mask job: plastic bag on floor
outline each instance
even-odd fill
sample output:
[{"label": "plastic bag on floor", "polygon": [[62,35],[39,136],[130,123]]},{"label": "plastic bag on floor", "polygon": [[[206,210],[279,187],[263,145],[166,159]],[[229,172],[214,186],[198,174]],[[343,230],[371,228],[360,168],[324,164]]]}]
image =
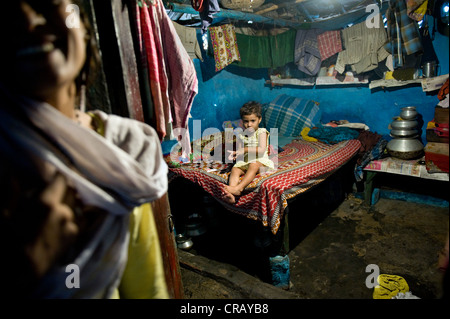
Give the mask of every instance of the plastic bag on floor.
[{"label": "plastic bag on floor", "polygon": [[378,285],[374,289],[373,295],[373,299],[391,299],[396,296],[400,293],[405,293],[409,291],[409,287],[405,279],[402,276],[383,274],[378,275]]},{"label": "plastic bag on floor", "polygon": [[420,298],[414,295],[409,291],[405,293],[401,292],[396,295],[397,296],[392,297],[392,299],[420,299]]}]

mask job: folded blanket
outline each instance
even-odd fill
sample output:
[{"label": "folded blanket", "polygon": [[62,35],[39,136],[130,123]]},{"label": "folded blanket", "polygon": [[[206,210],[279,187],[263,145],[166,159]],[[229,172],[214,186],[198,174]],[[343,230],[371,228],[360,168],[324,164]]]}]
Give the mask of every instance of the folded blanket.
[{"label": "folded blanket", "polygon": [[359,133],[357,130],[345,127],[338,127],[334,128],[332,127],[322,126],[320,127],[315,127],[309,131],[308,136],[316,138],[320,141],[329,144],[335,144],[347,140],[354,139],[358,139]]}]

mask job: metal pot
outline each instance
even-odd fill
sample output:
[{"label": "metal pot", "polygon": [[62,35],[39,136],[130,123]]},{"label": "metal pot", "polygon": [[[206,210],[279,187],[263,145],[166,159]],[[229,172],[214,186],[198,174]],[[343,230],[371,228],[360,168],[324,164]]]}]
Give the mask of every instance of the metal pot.
[{"label": "metal pot", "polygon": [[417,137],[418,131],[419,130],[411,129],[392,129],[391,132],[391,136],[396,137]]},{"label": "metal pot", "polygon": [[435,62],[437,61],[428,61],[430,62],[425,62],[422,67],[422,71],[423,77],[427,77],[426,78],[437,76],[438,70],[438,64]]},{"label": "metal pot", "polygon": [[418,139],[412,138],[395,138],[388,142],[386,147],[390,155],[394,157],[406,160],[410,159],[414,159],[418,158],[423,155],[423,150],[424,146]]},{"label": "metal pot", "polygon": [[403,107],[401,112],[400,113],[400,117],[405,120],[411,120],[416,118],[418,114],[418,113],[415,106],[409,106],[407,107]]},{"label": "metal pot", "polygon": [[176,239],[177,247],[184,250],[188,250],[192,248],[193,246],[193,242],[190,238],[185,236],[182,234],[178,234],[176,237]]},{"label": "metal pot", "polygon": [[414,120],[396,120],[391,123],[391,128],[396,130],[399,129],[407,129],[407,130],[411,129],[415,129],[418,125],[418,121]]}]

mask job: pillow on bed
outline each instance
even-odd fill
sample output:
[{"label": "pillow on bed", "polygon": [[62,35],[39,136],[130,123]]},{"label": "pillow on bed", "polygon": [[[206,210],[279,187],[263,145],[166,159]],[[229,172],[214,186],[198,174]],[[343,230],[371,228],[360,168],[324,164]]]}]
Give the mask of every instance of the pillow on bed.
[{"label": "pillow on bed", "polygon": [[278,135],[283,136],[300,136],[303,128],[307,127],[311,128],[321,121],[322,112],[319,107],[319,103],[314,101],[282,94],[277,97],[270,103],[263,105],[263,114],[262,114],[264,126],[266,128],[270,131],[270,128],[278,128]]}]

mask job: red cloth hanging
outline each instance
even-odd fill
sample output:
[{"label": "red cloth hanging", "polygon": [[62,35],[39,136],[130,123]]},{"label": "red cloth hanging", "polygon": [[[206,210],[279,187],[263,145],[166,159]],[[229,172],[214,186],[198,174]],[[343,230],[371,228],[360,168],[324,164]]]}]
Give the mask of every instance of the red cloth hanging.
[{"label": "red cloth hanging", "polygon": [[168,95],[168,86],[167,77],[164,64],[163,52],[158,34],[160,33],[157,29],[160,25],[154,21],[155,17],[153,12],[154,6],[149,6],[144,3],[143,7],[136,6],[136,17],[139,18],[138,24],[138,29],[140,32],[140,48],[145,60],[148,69],[150,86],[155,116],[155,120],[156,130],[162,142],[167,133],[166,125],[171,122],[170,109],[170,103]]},{"label": "red cloth hanging", "polygon": [[204,7],[204,3],[203,0],[191,0],[191,4],[194,9],[195,10],[199,12],[202,12]]},{"label": "red cloth hanging", "polygon": [[186,136],[183,136],[186,146],[186,152],[190,154],[188,119],[193,100],[198,91],[198,80],[193,62],[184,48],[172,22],[165,11],[162,0],[156,0],[154,5],[140,7],[136,5],[136,20],[139,39],[139,46],[142,56],[143,64],[148,70],[150,87],[155,116],[155,126],[161,141],[167,136],[171,137],[172,129],[182,128],[186,130]]},{"label": "red cloth hanging", "polygon": [[449,79],[447,79],[443,86],[440,89],[438,93],[438,99],[441,101],[446,98],[446,95],[449,94]]}]

